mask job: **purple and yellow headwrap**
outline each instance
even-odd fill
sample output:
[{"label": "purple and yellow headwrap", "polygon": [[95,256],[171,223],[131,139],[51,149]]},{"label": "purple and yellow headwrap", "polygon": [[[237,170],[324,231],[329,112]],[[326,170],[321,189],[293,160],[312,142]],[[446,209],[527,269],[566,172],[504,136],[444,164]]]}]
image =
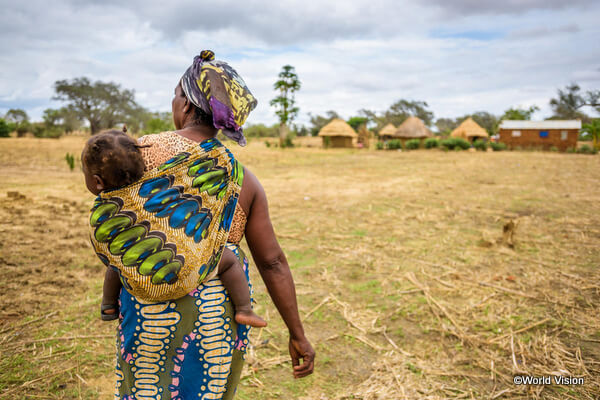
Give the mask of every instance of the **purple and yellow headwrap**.
[{"label": "purple and yellow headwrap", "polygon": [[257,101],[251,93],[243,80],[232,67],[222,61],[216,60],[213,52],[209,50],[203,50],[199,55],[195,57],[193,63],[186,71],[181,79],[181,84],[186,97],[197,107],[212,116],[214,128],[221,129],[224,135],[235,141],[242,146],[246,146],[246,140],[243,134],[242,126],[245,122],[249,114],[257,105]]}]

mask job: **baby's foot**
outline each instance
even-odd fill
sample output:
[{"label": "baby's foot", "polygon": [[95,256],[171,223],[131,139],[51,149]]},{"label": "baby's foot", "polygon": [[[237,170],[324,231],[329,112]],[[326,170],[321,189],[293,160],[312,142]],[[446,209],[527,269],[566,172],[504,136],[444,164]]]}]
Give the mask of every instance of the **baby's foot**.
[{"label": "baby's foot", "polygon": [[107,321],[114,320],[118,318],[119,309],[118,305],[112,304],[102,304],[101,307],[101,318],[102,320]]},{"label": "baby's foot", "polygon": [[249,311],[239,311],[235,313],[235,321],[239,324],[247,325],[258,328],[267,327],[267,322],[263,319],[257,315],[251,310]]}]

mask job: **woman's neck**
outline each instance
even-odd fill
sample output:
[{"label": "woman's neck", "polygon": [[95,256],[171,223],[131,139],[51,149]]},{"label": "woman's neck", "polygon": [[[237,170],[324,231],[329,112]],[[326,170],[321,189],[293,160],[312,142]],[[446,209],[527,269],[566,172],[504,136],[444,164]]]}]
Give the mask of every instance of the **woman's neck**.
[{"label": "woman's neck", "polygon": [[218,132],[216,128],[205,125],[197,124],[190,123],[185,125],[184,127],[176,132],[180,135],[189,139],[197,142],[201,142],[208,139],[214,138]]}]

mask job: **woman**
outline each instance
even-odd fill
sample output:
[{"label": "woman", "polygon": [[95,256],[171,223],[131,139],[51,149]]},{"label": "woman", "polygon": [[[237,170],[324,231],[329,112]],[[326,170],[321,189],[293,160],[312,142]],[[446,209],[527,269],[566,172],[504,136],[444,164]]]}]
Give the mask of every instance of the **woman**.
[{"label": "woman", "polygon": [[[192,399],[232,399],[240,378],[247,339],[248,328],[234,322],[230,300],[219,280],[216,276],[179,300],[159,303],[148,303],[136,298],[123,289],[120,296],[122,321],[119,326],[117,364],[117,398],[128,399]],[[139,139],[140,144],[153,146],[142,149],[147,169],[152,169],[189,147],[214,138],[219,130],[240,144],[246,145],[241,127],[256,103],[243,81],[230,66],[215,59],[211,51],[203,51],[185,73],[176,88],[171,110],[177,131],[145,136]],[[271,297],[289,330],[289,347],[294,377],[299,378],[312,374],[315,352],[305,336],[298,312],[294,284],[286,258],[277,241],[269,218],[266,195],[257,178],[248,170],[244,168],[244,178],[227,245],[243,262],[247,274],[248,261],[238,244],[245,234],[252,256]]]}]

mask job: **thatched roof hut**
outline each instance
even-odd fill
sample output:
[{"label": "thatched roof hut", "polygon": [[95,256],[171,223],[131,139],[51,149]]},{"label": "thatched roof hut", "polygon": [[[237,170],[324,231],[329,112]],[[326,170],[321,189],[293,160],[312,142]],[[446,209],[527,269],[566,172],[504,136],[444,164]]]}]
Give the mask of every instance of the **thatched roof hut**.
[{"label": "thatched roof hut", "polygon": [[[357,138],[358,136],[354,129],[344,121],[338,118],[336,118],[322,128],[319,132],[318,136],[323,137],[323,141],[324,147],[353,147],[353,139]],[[330,144],[326,145],[327,141]]]},{"label": "thatched roof hut", "polygon": [[470,117],[464,121],[455,129],[454,129],[450,135],[452,137],[456,137],[465,139],[471,141],[478,138],[489,138],[488,132],[479,125]]},{"label": "thatched roof hut", "polygon": [[389,138],[393,137],[395,132],[396,132],[396,128],[393,124],[389,123],[387,125],[382,128],[379,132],[379,137],[383,139]]},{"label": "thatched roof hut", "polygon": [[428,129],[421,119],[417,117],[411,116],[404,121],[397,129],[394,133],[394,137],[402,139],[420,139],[433,136],[432,132]]}]

